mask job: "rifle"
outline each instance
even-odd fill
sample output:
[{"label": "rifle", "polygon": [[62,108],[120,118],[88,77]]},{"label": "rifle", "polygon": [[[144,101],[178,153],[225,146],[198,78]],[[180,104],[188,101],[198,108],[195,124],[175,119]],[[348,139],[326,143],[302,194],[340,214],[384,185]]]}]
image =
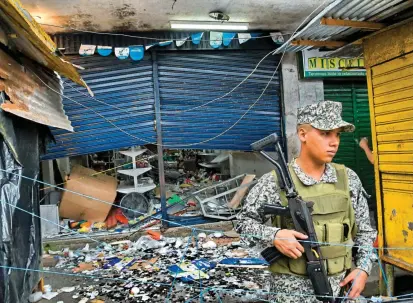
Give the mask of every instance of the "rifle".
[{"label": "rifle", "polygon": [[[317,238],[311,215],[313,202],[306,202],[298,195],[293,182],[283,153],[277,136],[275,133],[251,144],[252,149],[260,152],[260,154],[274,165],[277,169],[279,173],[280,188],[285,191],[288,202],[288,207],[278,206],[270,204],[263,204],[259,211],[263,215],[269,214],[274,215],[287,216],[291,217],[296,231],[308,235],[308,240],[301,243],[305,251],[305,257],[307,261],[307,274],[313,286],[316,297],[320,301],[325,302],[334,303],[333,292],[327,276],[320,247]],[[271,264],[285,256],[274,247],[269,247],[261,252],[262,257]],[[275,149],[279,156],[280,164],[262,149],[269,145],[275,145]]]}]

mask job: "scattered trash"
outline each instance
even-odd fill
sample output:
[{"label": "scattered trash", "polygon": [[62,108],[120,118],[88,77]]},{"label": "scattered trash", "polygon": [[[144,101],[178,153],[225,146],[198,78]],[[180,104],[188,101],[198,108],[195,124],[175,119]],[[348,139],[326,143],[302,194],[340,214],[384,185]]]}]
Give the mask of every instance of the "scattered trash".
[{"label": "scattered trash", "polygon": [[199,239],[204,239],[208,236],[204,233],[199,233],[198,236]]},{"label": "scattered trash", "polygon": [[42,263],[43,267],[49,267],[47,268],[54,267],[55,267],[59,261],[59,258],[57,257],[52,256],[48,255],[44,255],[42,258]]},{"label": "scattered trash", "polygon": [[94,268],[93,264],[87,263],[80,263],[79,266],[74,269],[73,270],[74,273],[76,273],[80,272],[93,270]]},{"label": "scattered trash", "polygon": [[49,292],[42,295],[42,297],[43,299],[50,300],[57,296],[60,293],[56,292]]},{"label": "scattered trash", "polygon": [[153,237],[147,236],[143,236],[135,243],[134,247],[141,250],[152,249],[160,248],[166,245],[166,242],[162,241],[158,241],[151,238]]},{"label": "scattered trash", "polygon": [[[87,284],[61,288],[58,293],[73,293],[72,298],[77,302],[165,302],[172,280],[177,279],[169,299],[172,302],[184,302],[195,296],[198,288],[190,286],[201,282],[203,287],[213,287],[241,289],[266,289],[270,274],[266,269],[268,264],[260,257],[259,250],[249,247],[248,242],[239,242],[239,234],[219,232],[210,234],[201,233],[193,237],[167,237],[156,230],[151,230],[134,242],[129,240],[125,240],[109,243],[102,243],[96,247],[88,246],[72,251],[68,248],[61,251],[51,258],[60,258],[54,270],[68,272],[77,272],[98,277],[90,280]],[[241,291],[222,294],[223,298],[228,295],[235,302],[244,302],[247,294]],[[266,294],[248,294],[249,301],[258,301]],[[204,302],[216,302],[217,298],[206,293]]]},{"label": "scattered trash", "polygon": [[178,238],[175,243],[175,248],[178,248],[182,246],[183,242],[182,240]]},{"label": "scattered trash", "polygon": [[215,268],[217,264],[216,262],[211,262],[208,260],[204,258],[202,259],[192,261],[192,265],[193,263],[198,269],[203,270],[210,270]]},{"label": "scattered trash", "polygon": [[119,249],[125,250],[128,249],[131,245],[131,241],[129,240],[125,240],[123,241],[119,241],[111,243],[110,242],[110,247],[114,247],[114,246],[118,248]]},{"label": "scattered trash", "polygon": [[194,280],[205,279],[209,279],[209,276],[204,272],[191,263],[184,263],[179,266],[177,265],[173,265],[168,268],[169,271],[172,276],[178,278],[183,282],[193,282]]},{"label": "scattered trash", "polygon": [[217,244],[213,241],[209,241],[203,244],[202,245],[203,248],[206,249],[216,248],[217,246]]},{"label": "scattered trash", "polygon": [[75,289],[75,287],[64,287],[60,289],[60,292],[69,293],[74,291]]},{"label": "scattered trash", "polygon": [[51,285],[44,285],[43,288],[43,293],[48,293],[52,291],[52,289]]},{"label": "scattered trash", "polygon": [[232,230],[228,231],[226,231],[224,232],[224,236],[231,238],[240,238],[240,236],[236,231]]},{"label": "scattered trash", "polygon": [[244,281],[243,284],[244,287],[248,289],[256,289],[256,290],[260,289],[260,286],[254,282],[250,281]]},{"label": "scattered trash", "polygon": [[219,266],[234,267],[240,267],[259,268],[265,268],[269,265],[264,259],[260,258],[227,258],[220,261]]},{"label": "scattered trash", "polygon": [[171,250],[167,247],[164,247],[159,250],[159,254],[164,255],[169,254],[167,253]]},{"label": "scattered trash", "polygon": [[240,250],[236,250],[228,251],[226,254],[226,256],[231,258],[232,257],[240,258],[245,257],[246,257],[250,254],[247,251],[239,249]]},{"label": "scattered trash", "polygon": [[84,248],[81,250],[84,252],[88,252],[89,250],[89,244],[86,244]]},{"label": "scattered trash", "polygon": [[134,295],[139,294],[140,290],[139,288],[135,287],[133,287],[130,292],[133,296]]},{"label": "scattered trash", "polygon": [[148,230],[147,232],[150,237],[151,235],[151,238],[158,241],[162,239],[162,237],[161,233],[158,232],[153,230]]},{"label": "scattered trash", "polygon": [[168,199],[167,203],[170,205],[176,204],[178,203],[182,203],[182,200],[180,196],[175,194],[173,195]]},{"label": "scattered trash", "polygon": [[33,303],[36,302],[40,301],[42,298],[43,293],[41,292],[36,292],[32,294],[29,297],[29,302]]}]

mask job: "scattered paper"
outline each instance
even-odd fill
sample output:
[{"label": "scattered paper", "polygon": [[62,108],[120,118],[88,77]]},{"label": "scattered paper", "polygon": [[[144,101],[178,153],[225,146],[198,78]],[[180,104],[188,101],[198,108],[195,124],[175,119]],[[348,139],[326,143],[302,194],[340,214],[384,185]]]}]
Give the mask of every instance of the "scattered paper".
[{"label": "scattered paper", "polygon": [[50,300],[57,296],[60,293],[56,292],[48,292],[50,293],[43,294],[42,297],[43,299]]},{"label": "scattered paper", "polygon": [[74,291],[75,289],[75,287],[64,287],[60,289],[60,292],[69,293]]}]

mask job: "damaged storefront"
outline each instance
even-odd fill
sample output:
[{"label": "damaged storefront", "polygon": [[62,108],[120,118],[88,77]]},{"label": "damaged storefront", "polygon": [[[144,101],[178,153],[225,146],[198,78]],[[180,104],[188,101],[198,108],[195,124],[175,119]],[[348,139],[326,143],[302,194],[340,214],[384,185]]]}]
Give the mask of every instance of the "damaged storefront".
[{"label": "damaged storefront", "polygon": [[[167,32],[162,34],[146,33],[156,39],[172,39],[167,43],[124,37],[117,39],[110,35],[64,34],[53,36],[56,42],[73,64],[84,69],[80,73],[95,94],[91,97],[86,89],[64,80],[64,103],[66,115],[70,118],[74,132],[51,128],[56,142],[49,145],[43,159],[42,208],[54,222],[83,233],[101,236],[116,232],[127,234],[150,227],[200,224],[234,219],[248,190],[265,170],[251,167],[251,174],[233,174],[230,163],[235,161],[232,151],[249,152],[251,143],[275,131],[282,138],[282,127],[280,93],[279,57],[270,54],[275,44],[271,37],[259,41],[254,39],[242,44],[236,40],[217,49],[211,46],[210,33],[200,34],[198,43],[193,42],[195,33]],[[49,241],[79,237],[48,223],[45,233]],[[177,39],[192,35],[193,40],[178,44]],[[86,196],[82,197],[64,190],[69,190]],[[94,197],[101,201],[91,201],[87,196]],[[142,43],[145,47],[129,46]],[[127,50],[125,55],[120,55],[120,50]],[[239,119],[247,110],[244,119]],[[255,74],[250,73],[256,67]]]},{"label": "damaged storefront", "polygon": [[[97,53],[79,56],[79,49],[96,41],[87,35],[63,35],[54,37],[72,63],[83,68],[81,74],[95,95],[91,97],[87,90],[63,78],[63,102],[66,114],[70,120],[73,132],[51,127],[53,139],[42,158],[42,180],[40,184],[43,249],[42,266],[47,284],[41,292],[33,292],[31,299],[88,301],[111,300],[115,302],[160,302],[168,298],[172,302],[182,302],[202,293],[203,299],[212,302],[226,298],[236,302],[267,297],[269,273],[261,270],[269,266],[254,249],[233,230],[233,223],[249,190],[268,166],[254,155],[253,162],[262,164],[243,168],[246,173],[234,173],[230,167],[240,164],[235,154],[251,154],[250,143],[275,132],[282,138],[280,79],[277,69],[280,57],[269,54],[274,42],[251,41],[246,47],[238,45],[218,50],[211,49],[208,41],[201,41],[201,46],[168,49],[155,47],[136,61],[131,57],[121,60],[115,54],[104,56]],[[71,275],[94,278],[94,282],[84,285],[72,280]],[[227,293],[226,288],[246,288],[254,292]],[[50,282],[59,275],[68,275],[65,284]],[[237,121],[254,100],[259,100],[243,119]],[[113,46],[128,45],[131,41],[113,41]],[[74,45],[63,45],[61,41],[69,41]],[[192,230],[195,225],[206,232]],[[257,72],[249,75],[258,63]],[[239,90],[231,90],[240,83]]]},{"label": "damaged storefront", "polygon": [[[269,167],[258,156],[251,153],[251,143],[273,132],[283,137],[280,93],[279,56],[270,55],[274,44],[271,38],[254,41],[242,45],[235,39],[231,46],[212,49],[207,32],[198,45],[176,46],[174,42],[168,47],[157,45],[145,50],[138,59],[130,54],[121,60],[115,49],[136,43],[136,39],[112,40],[112,36],[104,37],[72,34],[58,35],[53,38],[72,63],[83,68],[81,74],[95,95],[91,97],[87,90],[64,79],[63,105],[75,132],[51,128],[54,139],[43,156],[40,211],[47,221],[41,226],[44,250],[43,267],[48,270],[45,277],[49,282],[55,275],[68,274],[68,283],[52,285],[53,290],[46,293],[47,299],[62,298],[145,302],[169,300],[182,301],[200,293],[198,284],[205,288],[204,299],[213,302],[224,296],[236,302],[245,297],[249,302],[261,296],[247,293],[225,294],[226,286],[267,291],[267,274],[263,269],[258,275],[253,272],[268,265],[259,255],[259,250],[254,249],[233,230],[233,223],[249,190]],[[234,173],[231,168],[237,161],[236,154],[251,154],[259,165],[243,168],[244,174]],[[101,278],[100,282],[87,286],[80,285],[72,287],[76,282],[69,280],[72,274]],[[99,44],[113,45],[113,53],[104,56]],[[165,33],[173,40],[187,34],[183,33]],[[182,290],[169,293],[171,283]],[[206,232],[190,232],[195,225]],[[208,291],[212,288],[223,287],[223,292]],[[244,120],[238,118],[248,110]],[[34,298],[45,295],[33,293]]]}]

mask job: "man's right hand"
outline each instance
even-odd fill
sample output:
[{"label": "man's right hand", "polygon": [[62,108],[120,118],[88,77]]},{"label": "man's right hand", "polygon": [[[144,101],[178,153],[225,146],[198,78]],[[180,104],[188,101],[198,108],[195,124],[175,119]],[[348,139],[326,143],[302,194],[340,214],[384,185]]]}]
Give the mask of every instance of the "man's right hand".
[{"label": "man's right hand", "polygon": [[308,238],[308,236],[293,230],[282,229],[277,232],[275,237],[273,243],[277,250],[286,256],[295,259],[301,257],[304,252],[304,247],[296,240],[299,239],[304,240]]},{"label": "man's right hand", "polygon": [[360,139],[359,144],[360,148],[364,149],[368,148],[368,139],[365,137],[364,137]]}]

